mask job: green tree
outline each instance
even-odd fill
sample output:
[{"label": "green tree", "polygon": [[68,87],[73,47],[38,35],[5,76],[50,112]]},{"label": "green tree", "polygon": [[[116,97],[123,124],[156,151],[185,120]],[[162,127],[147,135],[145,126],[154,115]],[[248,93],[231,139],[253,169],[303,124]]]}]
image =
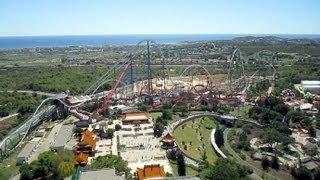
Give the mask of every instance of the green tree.
[{"label": "green tree", "polygon": [[61,179],[70,175],[71,170],[69,170],[74,168],[74,157],[72,152],[60,151],[56,152],[50,151],[46,151],[48,152],[41,153],[38,158],[38,159],[34,161],[29,164],[25,164],[21,166],[19,170],[21,174],[21,178],[26,180],[31,179]]},{"label": "green tree", "polygon": [[58,170],[61,176],[61,177],[65,178],[71,176],[75,174],[74,163],[70,162],[61,162],[58,167]]},{"label": "green tree", "polygon": [[244,178],[253,171],[244,166],[242,166],[231,160],[222,158],[220,158],[216,161],[215,165],[209,165],[203,168],[200,175],[201,179],[208,180],[213,180],[211,179],[218,180],[236,180]]},{"label": "green tree", "polygon": [[91,164],[86,166],[85,169],[93,170],[95,169],[110,168],[114,168],[117,173],[125,173],[125,175],[127,179],[131,179],[130,169],[128,168],[127,164],[121,157],[114,155],[107,155],[105,156],[100,156],[94,159],[92,163]]},{"label": "green tree", "polygon": [[270,162],[268,158],[267,157],[263,157],[261,161],[261,165],[264,170],[268,170],[269,166],[270,166]]},{"label": "green tree", "polygon": [[21,175],[20,179],[23,180],[29,180],[33,179],[33,172],[31,166],[28,164],[24,164],[20,167],[19,171]]},{"label": "green tree", "polygon": [[219,104],[218,107],[217,113],[220,114],[225,115],[223,114],[228,114],[230,112],[231,108],[227,105],[223,104]]},{"label": "green tree", "polygon": [[154,130],[153,128],[154,132],[154,136],[157,137],[161,137],[165,128],[163,124],[158,122],[157,121],[155,125],[154,126]]},{"label": "green tree", "polygon": [[182,154],[183,153],[178,153],[177,156],[177,160],[178,172],[179,176],[185,176],[186,174],[186,167],[184,157]]},{"label": "green tree", "polygon": [[311,180],[312,178],[312,172],[304,167],[299,167],[301,168],[295,169],[292,171],[292,175],[296,178],[294,179],[301,180]]},{"label": "green tree", "polygon": [[286,119],[287,119],[293,122],[293,123],[302,121],[305,117],[301,111],[294,110],[290,110],[287,114]]},{"label": "green tree", "polygon": [[316,137],[316,132],[315,128],[311,125],[307,127],[309,135],[312,137]]},{"label": "green tree", "polygon": [[41,153],[38,158],[40,165],[39,167],[43,167],[43,168],[46,172],[46,169],[54,175],[52,176],[59,176],[58,167],[58,166],[62,161],[59,155],[56,153],[52,151],[46,151],[48,152]]},{"label": "green tree", "polygon": [[122,128],[120,124],[116,124],[115,127],[115,131],[118,131],[122,129],[120,128]]},{"label": "green tree", "polygon": [[274,169],[279,170],[280,166],[278,158],[279,157],[273,156],[271,162],[271,167]]},{"label": "green tree", "polygon": [[163,109],[162,112],[162,118],[165,120],[171,120],[172,118],[173,113],[172,109]]},{"label": "green tree", "polygon": [[292,132],[287,124],[283,122],[275,121],[270,125],[270,128],[274,128],[275,129],[281,133],[287,135],[291,135]]},{"label": "green tree", "polygon": [[263,132],[262,136],[262,140],[264,143],[268,143],[270,148],[274,148],[272,146],[275,142],[279,142],[281,140],[282,136],[283,135],[276,130],[277,129],[270,128],[268,129],[267,130]]},{"label": "green tree", "polygon": [[106,131],[107,137],[108,139],[112,139],[114,135],[115,129],[109,129],[111,128],[107,129],[107,133]]},{"label": "green tree", "polygon": [[222,146],[224,144],[223,133],[222,131],[218,126],[214,135],[215,141],[218,146]]}]

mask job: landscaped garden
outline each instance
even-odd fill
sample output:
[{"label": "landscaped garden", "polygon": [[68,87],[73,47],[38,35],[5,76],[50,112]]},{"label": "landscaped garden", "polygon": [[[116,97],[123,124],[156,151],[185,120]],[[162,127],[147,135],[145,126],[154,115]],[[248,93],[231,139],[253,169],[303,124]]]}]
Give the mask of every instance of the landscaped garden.
[{"label": "landscaped garden", "polygon": [[198,160],[205,160],[209,162],[209,163],[213,163],[217,160],[217,155],[211,145],[210,138],[210,136],[212,129],[216,127],[216,121],[207,117],[204,117],[204,118],[192,120],[183,124],[176,129],[175,128],[174,134],[177,143],[181,150],[190,156]]}]

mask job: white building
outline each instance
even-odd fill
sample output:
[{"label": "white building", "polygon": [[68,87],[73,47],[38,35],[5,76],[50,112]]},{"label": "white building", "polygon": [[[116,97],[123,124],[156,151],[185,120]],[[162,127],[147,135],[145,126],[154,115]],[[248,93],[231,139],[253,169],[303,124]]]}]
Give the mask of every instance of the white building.
[{"label": "white building", "polygon": [[301,87],[304,92],[305,93],[309,92],[315,94],[320,94],[320,81],[309,81],[305,80],[307,81],[301,81]]}]

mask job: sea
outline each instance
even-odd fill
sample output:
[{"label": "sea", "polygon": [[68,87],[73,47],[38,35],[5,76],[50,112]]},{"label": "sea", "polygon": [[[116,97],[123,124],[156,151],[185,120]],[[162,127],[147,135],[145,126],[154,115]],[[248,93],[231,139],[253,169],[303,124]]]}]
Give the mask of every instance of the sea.
[{"label": "sea", "polygon": [[93,46],[116,45],[133,45],[138,43],[143,40],[152,40],[158,43],[177,43],[189,41],[219,40],[230,40],[237,37],[250,36],[270,36],[270,35],[284,38],[297,39],[305,38],[312,39],[320,39],[320,35],[314,35],[292,34],[261,34],[257,35],[253,34],[167,34],[165,35],[80,35],[58,36],[14,36],[0,37],[0,49],[18,49],[25,48],[48,47],[57,47],[80,46]]}]

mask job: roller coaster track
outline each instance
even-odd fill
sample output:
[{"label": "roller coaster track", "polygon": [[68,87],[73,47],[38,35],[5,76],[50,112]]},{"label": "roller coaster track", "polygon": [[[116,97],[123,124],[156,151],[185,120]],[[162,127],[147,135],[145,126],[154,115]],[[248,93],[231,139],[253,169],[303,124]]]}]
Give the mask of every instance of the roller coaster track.
[{"label": "roller coaster track", "polygon": [[[23,141],[32,128],[34,127],[43,120],[47,118],[47,116],[51,115],[55,108],[55,106],[53,105],[46,106],[44,105],[48,102],[54,101],[52,100],[58,101],[66,107],[71,108],[79,107],[80,106],[87,102],[85,101],[75,105],[70,105],[61,100],[62,99],[63,99],[68,96],[65,94],[61,94],[53,97],[49,97],[43,100],[37,108],[29,120],[28,120],[4,138],[0,143],[0,148],[1,152],[9,153],[11,152],[19,146]],[[10,149],[7,149],[8,144],[14,141],[17,137],[19,138],[15,145]]]},{"label": "roller coaster track", "polygon": [[[271,92],[274,88],[275,79],[277,71],[276,70],[273,64],[273,61],[269,61],[263,60],[261,56],[260,55],[261,53],[266,52],[272,54],[271,58],[270,59],[272,60],[275,54],[271,51],[267,50],[263,50],[256,53],[256,58],[260,60],[260,61],[264,67],[269,66],[272,68],[273,72],[271,79],[272,79],[271,90]],[[250,82],[246,82],[246,86],[245,87],[241,92],[242,94],[246,94],[250,88],[251,87],[251,83]],[[253,73],[255,74],[253,74],[249,77],[250,81],[261,71],[261,68],[257,68],[259,69]],[[242,64],[242,68],[244,71],[243,65],[243,61]],[[233,55],[231,59],[233,59],[234,55]],[[233,54],[235,54],[236,49]]]},{"label": "roller coaster track", "polygon": [[[42,101],[33,114],[30,119],[13,131],[3,139],[0,143],[0,152],[10,153],[17,147],[21,144],[27,135],[31,130],[33,128],[38,124],[45,119],[48,119],[48,116],[51,115],[55,108],[55,105],[45,105],[49,102],[53,101],[57,101],[64,105],[65,107],[70,108],[76,108],[83,105],[88,101],[83,101],[75,105],[71,105],[62,100],[69,95],[65,94],[59,94],[47,98]],[[118,71],[125,64],[130,63],[129,60],[132,56],[132,53],[128,53],[123,60],[117,62],[85,91],[81,94],[84,95],[91,96],[98,95],[102,97],[105,92],[101,93],[96,93],[99,88],[104,84],[110,81],[110,76],[112,76],[112,71]],[[195,67],[203,69],[207,75],[209,79],[209,83],[212,82],[212,77],[208,70],[204,67],[199,65],[190,65],[180,74],[180,78],[190,69]],[[241,60],[241,53],[238,48],[233,51],[230,61],[228,69],[228,76],[231,70],[229,69],[233,67],[232,63],[236,53],[238,52]],[[271,62],[266,62],[274,69],[273,78],[274,80],[275,78],[276,71]],[[8,145],[16,140],[17,136],[19,138],[16,143],[14,143],[12,148],[8,149]],[[119,83],[123,85],[120,89],[127,88],[125,87],[129,86],[120,80]],[[243,62],[241,62],[242,72],[244,74]],[[146,80],[133,83],[133,85],[146,81]],[[250,77],[252,78],[256,75],[257,71]],[[173,90],[176,84],[173,84]],[[157,45],[156,43],[152,45]],[[141,43],[137,44],[140,45]]]},{"label": "roller coaster track", "polygon": [[[86,103],[86,101],[83,101],[75,105],[71,105],[66,103],[62,100],[68,96],[67,94],[57,94],[59,95],[52,96],[47,98],[42,101],[33,114],[29,120],[28,120],[12,132],[5,137],[5,138],[1,140],[0,145],[0,149],[1,155],[6,154],[8,154],[15,150],[23,141],[33,127],[34,127],[43,120],[49,115],[51,115],[55,108],[55,106],[51,105],[44,107],[47,102],[56,101],[58,101],[66,107],[69,108],[74,108],[79,107]],[[115,64],[83,93],[82,95],[94,95],[99,88],[106,82],[105,78],[106,79],[112,75],[111,71],[117,70],[123,66],[123,64],[125,64],[129,62],[126,58],[124,61],[119,61]],[[14,143],[12,148],[8,149],[8,145],[13,142],[17,138],[18,138],[16,143]],[[121,84],[121,81],[117,82]],[[130,55],[131,57],[131,52]]]}]

